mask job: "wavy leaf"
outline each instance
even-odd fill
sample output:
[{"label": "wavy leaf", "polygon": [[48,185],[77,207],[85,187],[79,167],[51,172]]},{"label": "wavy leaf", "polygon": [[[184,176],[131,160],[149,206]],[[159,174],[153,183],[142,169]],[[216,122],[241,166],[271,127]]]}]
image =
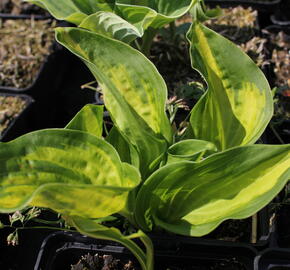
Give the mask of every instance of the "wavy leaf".
[{"label": "wavy leaf", "polygon": [[69,22],[73,23],[77,25],[84,19],[88,16],[77,7],[75,5],[73,1],[74,0],[28,0],[25,2],[29,2],[37,5],[41,7],[46,9],[52,16],[59,20],[65,20]]},{"label": "wavy leaf", "polygon": [[217,151],[216,147],[213,143],[205,141],[200,140],[196,140],[190,139],[192,140],[184,140],[177,143],[169,147],[167,153],[168,153],[168,157],[167,164],[183,160],[191,161],[195,161],[199,160],[204,156],[206,152],[210,152],[211,153]]},{"label": "wavy leaf", "polygon": [[217,146],[220,151],[235,146],[251,144],[258,140],[265,129],[273,114],[273,102],[270,87],[264,75],[249,57],[245,54],[235,45],[220,35],[209,29],[199,23],[194,23],[190,31],[189,36],[191,44],[191,50],[192,66],[199,71],[205,78],[208,84],[208,90],[191,112],[190,122],[193,130],[194,138],[213,142]]},{"label": "wavy leaf", "polygon": [[[65,20],[79,25],[86,17],[100,11],[116,13],[115,14],[120,16],[129,23],[134,25],[142,35],[148,27],[159,28],[185,14],[197,0],[181,0],[177,1],[159,0],[150,1],[114,0],[37,0],[27,0],[27,1],[38,5],[46,9],[56,18],[60,20]],[[94,16],[90,20],[96,19],[99,20],[98,16]]]},{"label": "wavy leaf", "polygon": [[98,137],[102,137],[103,127],[103,110],[104,110],[103,106],[93,105],[94,104],[89,104],[85,106],[84,106],[68,124],[65,129],[70,129],[82,131],[87,132],[94,135]]},{"label": "wavy leaf", "polygon": [[147,173],[150,163],[166,151],[168,142],[170,143],[172,139],[172,132],[170,124],[165,112],[165,105],[167,97],[167,89],[164,81],[152,63],[138,51],[125,44],[115,40],[110,39],[101,35],[76,28],[57,28],[57,40],[84,61],[96,78],[102,88],[104,96],[104,100],[111,117],[119,130],[128,141],[135,146],[138,151],[140,159],[141,169],[143,175]]},{"label": "wavy leaf", "polygon": [[129,191],[139,184],[140,178],[137,170],[128,164],[121,162],[117,153],[111,145],[91,134],[74,130],[51,130],[38,131],[28,134],[8,143],[0,143],[0,208],[1,212],[11,212],[29,205],[50,208],[65,215],[80,215],[95,218],[108,216],[121,210],[125,205]]},{"label": "wavy leaf", "polygon": [[115,0],[71,0],[77,8],[83,12],[84,13],[88,15],[95,13],[99,11],[105,11],[112,12],[114,9],[115,4]]},{"label": "wavy leaf", "polygon": [[122,41],[126,43],[129,43],[141,36],[142,38],[143,32],[138,29],[133,25],[128,22],[117,15],[113,13],[109,12],[104,12],[100,11],[89,16],[85,19],[82,22],[79,26],[85,29],[90,30],[99,34]]},{"label": "wavy leaf", "polygon": [[192,5],[198,1],[194,0],[181,0],[177,1],[159,0],[139,1],[131,0],[116,0],[116,8],[123,18],[135,25],[139,25],[141,27],[145,30],[149,27],[156,28],[160,28],[183,15],[188,12]]},{"label": "wavy leaf", "polygon": [[290,145],[277,146],[263,145],[254,145],[235,148],[213,155],[198,163],[187,161],[169,164],[155,172],[142,186],[138,194],[136,210],[136,222],[145,230],[149,230],[155,225],[176,233],[194,236],[200,236],[208,233],[226,219],[241,219],[251,216],[266,205],[277,195],[290,178]]},{"label": "wavy leaf", "polygon": [[138,152],[135,147],[128,142],[122,135],[115,126],[113,127],[112,127],[107,137],[105,138],[107,142],[109,142],[117,151],[122,161],[122,162],[126,162],[133,165],[138,168],[140,166],[139,155],[138,157]]},{"label": "wavy leaf", "polygon": [[115,4],[115,0],[24,0],[37,5],[45,9],[54,17],[59,20],[63,20],[79,25],[87,16],[95,13],[100,11],[109,12],[113,12]]}]

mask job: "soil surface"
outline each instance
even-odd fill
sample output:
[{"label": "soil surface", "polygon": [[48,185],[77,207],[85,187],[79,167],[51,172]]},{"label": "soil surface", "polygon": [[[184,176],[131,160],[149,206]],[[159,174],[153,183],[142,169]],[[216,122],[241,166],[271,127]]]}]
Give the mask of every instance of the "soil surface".
[{"label": "soil surface", "polygon": [[55,25],[55,21],[48,20],[44,21],[24,20],[4,20],[0,26],[0,85],[9,87],[24,88],[30,86],[35,79],[47,55],[51,53],[54,40],[54,32],[53,28]]},{"label": "soil surface", "polygon": [[23,99],[18,97],[10,96],[1,96],[0,94],[0,138],[3,133],[9,126],[12,121],[23,111],[26,106],[27,102]]},{"label": "soil surface", "polygon": [[[235,258],[230,259],[216,260],[203,260],[179,259],[173,259],[169,257],[167,258],[156,258],[155,264],[155,268],[159,270],[247,270],[246,266]],[[77,264],[71,266],[71,270],[141,270],[139,266],[131,261],[120,260],[115,258],[111,255],[100,255],[96,254],[94,255],[88,254],[83,256]]]},{"label": "soil surface", "polygon": [[271,61],[274,66],[274,70],[276,78],[275,82],[274,82],[276,86],[283,86],[288,85],[286,86],[290,87],[290,52],[289,54],[290,46],[290,35],[289,35],[282,31],[277,32],[273,32],[269,31],[266,30],[265,32],[268,37],[269,41],[269,48],[272,52],[272,54]]},{"label": "soil surface", "polygon": [[133,262],[129,261],[124,263],[124,262],[120,260],[115,258],[111,255],[100,255],[96,254],[94,255],[88,254],[84,256],[80,259],[80,260],[76,265],[72,265],[71,270],[136,270],[138,269],[134,267]]},{"label": "soil surface", "polygon": [[33,4],[24,2],[21,0],[1,0],[0,3],[0,13],[3,13],[15,15],[24,15],[22,14],[29,15],[48,15],[48,13],[46,11],[39,7]]},{"label": "soil surface", "polygon": [[290,143],[290,34],[282,31],[277,31],[277,28],[276,31],[264,31],[264,33],[267,37],[269,41],[268,44],[269,51],[271,52],[270,61],[271,61],[272,73],[269,75],[272,77],[270,81],[272,87],[276,87],[274,100],[275,106],[274,116],[271,122],[272,128],[270,136],[270,143]]},{"label": "soil surface", "polygon": [[239,28],[257,28],[258,26],[258,12],[250,7],[249,8],[245,8],[241,6],[236,6],[238,7],[223,8],[222,11],[222,15],[208,21],[207,22],[208,25],[228,25],[235,26]]}]

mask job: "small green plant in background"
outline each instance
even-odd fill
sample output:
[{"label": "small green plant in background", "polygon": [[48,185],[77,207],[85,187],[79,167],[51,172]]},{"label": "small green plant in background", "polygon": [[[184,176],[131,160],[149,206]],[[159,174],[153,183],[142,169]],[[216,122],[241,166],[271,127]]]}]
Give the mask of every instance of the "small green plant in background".
[{"label": "small green plant in background", "polygon": [[56,19],[63,20],[73,23],[83,28],[129,43],[133,41],[137,38],[142,38],[142,42],[135,41],[135,45],[143,52],[148,55],[153,39],[156,34],[158,29],[175,20],[188,12],[194,3],[200,0],[181,0],[177,1],[157,0],[142,1],[126,0],[95,0],[91,1],[87,0],[28,0],[29,2],[34,3],[48,10]]},{"label": "small green plant in background", "polygon": [[[270,202],[286,184],[290,175],[290,145],[254,145],[265,129],[273,114],[273,100],[267,80],[251,59],[232,43],[203,25],[196,17],[188,33],[192,66],[202,74],[209,87],[191,111],[189,125],[183,137],[174,132],[165,111],[167,96],[166,84],[154,65],[141,53],[125,43],[96,32],[74,27],[55,29],[58,42],[82,59],[94,75],[102,89],[105,105],[114,124],[108,135],[103,137],[103,106],[86,105],[64,129],[51,129],[32,132],[10,142],[0,144],[0,211],[8,213],[30,206],[47,207],[62,214],[68,223],[82,233],[97,238],[114,240],[124,245],[136,256],[143,270],[154,270],[153,246],[146,233],[162,228],[167,231],[188,236],[201,236],[209,233],[225,220],[246,218],[254,214]],[[136,229],[135,233],[124,235],[117,229],[103,226],[100,221],[117,213],[124,218]],[[134,242],[133,238],[140,238],[146,248],[146,253]],[[194,13],[200,12],[199,7]]]}]

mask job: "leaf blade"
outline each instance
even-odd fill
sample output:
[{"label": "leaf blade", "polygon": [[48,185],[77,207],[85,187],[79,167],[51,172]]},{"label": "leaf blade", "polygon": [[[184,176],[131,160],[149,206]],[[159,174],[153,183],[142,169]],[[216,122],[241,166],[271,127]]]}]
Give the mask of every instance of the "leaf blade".
[{"label": "leaf blade", "polygon": [[208,84],[208,91],[199,101],[192,111],[190,121],[195,138],[210,141],[217,145],[220,150],[224,150],[235,146],[251,144],[257,140],[265,129],[273,114],[273,102],[269,85],[265,77],[252,60],[233,44],[229,41],[206,27],[198,23],[194,23],[190,32],[189,37],[191,44],[191,52],[192,66],[200,72],[205,78]]},{"label": "leaf blade", "polygon": [[83,59],[94,75],[103,89],[104,100],[111,117],[122,135],[126,138],[138,149],[143,173],[147,170],[151,162],[167,149],[167,144],[172,141],[172,132],[170,124],[165,112],[165,105],[167,97],[167,91],[165,83],[161,76],[151,62],[139,52],[125,44],[85,30],[74,28],[57,28],[57,40],[79,57]]},{"label": "leaf blade", "polygon": [[169,1],[165,0],[151,1],[143,1],[121,0],[116,0],[116,7],[123,18],[142,29],[145,30],[149,27],[158,29],[180,17],[188,12],[191,7],[196,1],[196,0]]},{"label": "leaf blade", "polygon": [[[213,155],[198,163],[186,161],[171,164],[160,169],[147,180],[138,193],[136,221],[148,230],[155,223],[162,226],[166,229],[178,233],[200,236],[208,233],[224,220],[231,218],[235,219],[244,218],[252,215],[271,201],[278,192],[283,188],[290,176],[290,145],[279,146],[258,145],[238,147]],[[150,199],[144,197],[147,193],[151,194]]]},{"label": "leaf blade", "polygon": [[98,137],[102,137],[103,127],[103,113],[104,109],[103,106],[94,105],[92,104],[88,104],[83,107],[67,125],[65,128],[68,129],[78,130],[90,133]]},{"label": "leaf blade", "polygon": [[216,147],[213,143],[205,141],[199,140],[187,139],[189,140],[184,140],[176,143],[169,147],[167,152],[168,154],[168,159],[167,164],[174,162],[181,161],[181,160],[196,161],[203,157],[207,151],[208,152],[211,153],[217,151]]},{"label": "leaf blade", "polygon": [[90,30],[97,33],[128,43],[132,42],[134,40],[139,37],[142,37],[143,32],[138,29],[133,25],[128,22],[117,15],[113,13],[100,11],[89,16],[85,19],[82,22],[79,26],[85,29]]},{"label": "leaf blade", "polygon": [[111,0],[106,1],[92,0],[94,1],[86,0],[26,0],[26,2],[30,2],[39,6],[46,9],[52,16],[59,20],[65,20],[74,24],[79,25],[87,16],[100,11],[112,12],[114,8],[114,1],[109,1]]},{"label": "leaf blade", "polygon": [[111,145],[93,135],[84,132],[73,130],[52,130],[39,131],[28,134],[8,143],[1,143],[0,154],[1,165],[0,182],[1,186],[0,193],[0,211],[5,212],[10,212],[14,210],[23,208],[29,204],[51,208],[65,214],[80,214],[89,217],[103,217],[119,211],[125,206],[129,191],[138,185],[140,181],[140,177],[136,169],[126,164],[121,163],[117,153]]},{"label": "leaf blade", "polygon": [[59,20],[65,20],[69,22],[74,23],[78,25],[87,15],[78,9],[75,5],[72,0],[66,0],[68,1],[60,0],[28,0],[26,1],[37,5],[48,10],[50,14],[54,17]]}]

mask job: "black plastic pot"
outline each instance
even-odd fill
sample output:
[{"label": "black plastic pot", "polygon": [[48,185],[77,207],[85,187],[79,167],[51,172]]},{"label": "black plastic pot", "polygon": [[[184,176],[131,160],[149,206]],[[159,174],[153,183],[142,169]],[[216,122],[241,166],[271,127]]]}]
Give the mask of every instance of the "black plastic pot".
[{"label": "black plastic pot", "polygon": [[[170,269],[174,270],[205,269],[253,269],[253,260],[257,252],[254,248],[247,245],[230,243],[224,244],[214,241],[177,236],[173,236],[167,235],[163,237],[151,235],[153,241],[155,250],[155,269],[161,270]],[[82,256],[88,254],[111,255],[118,259],[125,260],[131,260],[137,264],[136,260],[127,249],[113,242],[89,238],[76,233],[58,232],[52,234],[45,239],[42,245],[35,265],[34,270],[70,270],[70,266],[77,263]]]},{"label": "black plastic pot", "polygon": [[275,212],[275,216],[273,216],[268,248],[260,252],[254,261],[254,270],[279,270],[290,269],[290,205],[285,203],[287,197],[286,190],[282,190],[276,199],[277,206]]},{"label": "black plastic pot", "polygon": [[57,94],[57,98],[54,98],[53,105],[57,107],[57,116],[54,121],[54,125],[58,127],[64,127],[76,114],[82,107],[89,103],[92,104],[98,103],[96,97],[98,96],[96,91],[89,89],[82,89],[81,86],[85,84],[95,80],[95,79],[91,73],[82,61],[77,57],[69,52],[65,52],[68,54],[66,65],[67,64],[61,83],[58,88]]},{"label": "black plastic pot", "polygon": [[[270,233],[269,228],[268,210],[264,209],[259,215],[261,233],[257,244],[241,243],[210,239],[179,236],[168,234],[151,234],[150,237],[154,244],[155,253],[156,269],[161,270],[169,269],[173,270],[214,269],[229,269],[233,270],[238,269],[253,269],[253,261],[259,250],[267,248],[269,243],[269,237]],[[125,248],[113,242],[101,240],[98,240],[83,236],[77,233],[58,232],[52,234],[45,239],[42,245],[35,265],[34,270],[63,270],[70,269],[70,264],[76,264],[81,257],[89,253],[93,255],[97,253],[102,255],[107,254],[113,255],[118,259],[135,260],[131,253]]]},{"label": "black plastic pot", "polygon": [[43,241],[48,235],[52,233],[52,230],[42,229],[27,229],[19,230],[18,235],[19,244],[14,246],[7,244],[7,236],[11,233],[15,231],[10,228],[0,229],[0,269],[7,270],[29,270],[33,269],[40,248]]},{"label": "black plastic pot", "polygon": [[[41,66],[39,71],[32,84],[24,88],[19,88],[3,86],[0,85],[0,91],[7,93],[14,94],[23,94],[31,96],[35,100],[34,111],[34,119],[31,121],[35,123],[34,129],[47,128],[55,126],[54,122],[57,117],[58,110],[57,105],[62,106],[58,104],[59,100],[58,95],[59,88],[64,76],[65,71],[68,65],[69,65],[68,60],[70,56],[68,52],[60,45],[55,42],[52,45],[52,53],[47,56]],[[59,26],[67,26],[65,25],[59,24]],[[21,19],[18,16],[17,19]]]},{"label": "black plastic pot", "polygon": [[33,124],[31,119],[32,115],[31,115],[33,108],[34,104],[34,100],[29,96],[26,95],[8,94],[0,92],[0,96],[11,96],[19,98],[25,100],[26,104],[23,110],[17,117],[13,119],[7,128],[3,132],[0,136],[0,140],[3,141],[9,141],[15,138],[28,132],[32,129]]},{"label": "black plastic pot", "polygon": [[[248,219],[249,223],[249,228],[242,226],[241,228],[237,228],[232,231],[231,226],[231,220],[227,221],[230,226],[228,227],[224,227],[223,229],[228,236],[224,237],[220,237],[220,229],[224,226],[225,222],[220,225],[219,227],[209,234],[203,237],[204,240],[214,241],[219,243],[222,245],[230,243],[246,245],[253,247],[257,250],[262,250],[268,248],[270,239],[271,231],[272,229],[270,225],[270,218],[271,214],[269,205],[265,207],[257,213],[257,239],[256,243],[251,243],[251,230],[252,230],[251,226],[250,218]],[[245,230],[248,230],[247,234],[239,239],[235,240],[234,237],[230,241],[229,236],[239,235],[241,232],[245,234]],[[235,220],[241,223],[241,221],[245,222],[247,220]],[[196,240],[201,239],[199,238],[195,238]]]},{"label": "black plastic pot", "polygon": [[40,69],[32,84],[24,88],[20,88],[5,86],[0,86],[0,90],[12,93],[25,94],[29,95],[36,99],[36,100],[43,96],[39,90],[44,88],[50,91],[56,91],[61,81],[64,69],[64,65],[65,59],[63,58],[64,52],[63,47],[56,43],[51,46],[53,46],[52,53],[46,57],[40,68]]},{"label": "black plastic pot", "polygon": [[[290,207],[289,203],[287,204],[285,203],[280,205],[277,211],[276,216],[276,225],[275,243],[278,247],[283,248],[289,248],[290,250]],[[290,256],[289,259],[290,261]]]},{"label": "black plastic pot", "polygon": [[0,90],[8,94],[23,94],[27,95],[32,96],[35,101],[34,111],[32,123],[33,121],[35,124],[35,129],[53,127],[57,111],[57,92],[59,88],[65,68],[66,64],[66,58],[62,49],[58,48],[52,53],[48,56],[42,65],[40,70],[32,85],[24,89],[13,88],[11,87],[1,87],[0,85]]},{"label": "black plastic pot", "polygon": [[290,1],[288,0],[281,0],[278,8],[275,13],[271,18],[271,19],[273,23],[282,26],[290,26]]},{"label": "black plastic pot", "polygon": [[254,270],[283,270],[290,269],[290,249],[275,248],[271,248],[262,252],[255,258],[254,265]]},{"label": "black plastic pot", "polygon": [[[53,52],[47,56],[40,69],[32,85],[22,89],[4,86],[0,87],[0,91],[12,94],[24,94],[32,96],[35,101],[33,108],[31,123],[35,123],[34,129],[64,127],[84,105],[96,102],[96,92],[88,89],[81,90],[81,85],[89,82],[95,80],[84,63],[61,46],[56,41],[53,45]],[[59,23],[59,26],[68,26],[68,23]]]},{"label": "black plastic pot", "polygon": [[271,24],[270,16],[274,14],[278,10],[280,2],[280,0],[265,1],[251,0],[205,0],[205,3],[210,5],[211,6],[216,6],[218,5],[222,7],[232,7],[240,5],[244,7],[251,7],[256,10],[258,11],[258,19],[260,27],[263,28]]},{"label": "black plastic pot", "polygon": [[30,14],[32,15],[25,14],[15,15],[7,13],[0,13],[0,18],[5,19],[30,19],[32,18],[36,20],[43,20],[53,18],[49,15],[38,15]]},{"label": "black plastic pot", "polygon": [[265,30],[269,31],[270,33],[274,33],[276,34],[281,31],[285,32],[288,35],[290,35],[290,27],[285,26],[281,25],[273,24],[265,28]]},{"label": "black plastic pot", "polygon": [[[64,49],[61,45],[56,42],[52,43],[51,53],[47,56],[46,56],[40,68],[38,73],[31,84],[24,88],[20,88],[14,87],[4,86],[0,84],[0,90],[15,93],[27,94],[31,96],[36,99],[43,95],[39,90],[41,88],[45,88],[51,91],[56,91],[56,90],[60,83],[63,75],[64,69],[66,65],[66,60],[65,56]],[[57,25],[60,26],[68,26],[64,22]],[[0,19],[5,19],[5,17],[3,18],[0,14]],[[22,18],[17,17],[16,20],[20,19]]]}]

